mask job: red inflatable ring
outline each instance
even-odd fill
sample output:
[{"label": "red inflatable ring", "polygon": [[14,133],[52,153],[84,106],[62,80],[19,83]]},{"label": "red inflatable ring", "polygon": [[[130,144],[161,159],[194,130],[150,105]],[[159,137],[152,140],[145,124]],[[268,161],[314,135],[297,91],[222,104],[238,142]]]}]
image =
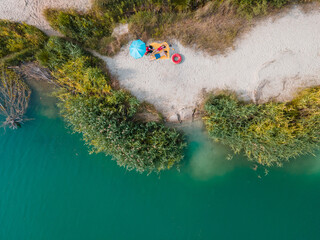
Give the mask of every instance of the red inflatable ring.
[{"label": "red inflatable ring", "polygon": [[182,61],[182,58],[180,54],[176,53],[177,54],[173,54],[171,60],[172,58],[173,63],[178,64]]}]

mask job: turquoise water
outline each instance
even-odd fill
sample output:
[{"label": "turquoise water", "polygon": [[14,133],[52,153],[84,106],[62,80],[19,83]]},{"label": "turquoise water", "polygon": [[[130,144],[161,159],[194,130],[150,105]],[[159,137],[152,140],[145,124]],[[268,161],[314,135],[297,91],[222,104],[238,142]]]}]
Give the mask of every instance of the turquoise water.
[{"label": "turquoise water", "polygon": [[186,128],[190,143],[180,172],[174,170],[158,175],[148,176],[126,171],[109,158],[102,155],[89,155],[79,135],[71,135],[57,114],[53,99],[34,93],[28,115],[35,120],[27,122],[23,128],[17,131],[0,132],[0,239],[11,240],[30,239],[34,240],[43,239],[49,240],[64,239],[106,239],[123,240],[137,239],[174,240],[216,239],[319,239],[320,231],[320,158],[309,156],[298,159],[280,169],[272,169],[266,177],[263,169],[251,170],[252,165],[239,157],[230,161],[224,160],[229,152],[223,146],[212,146],[197,127]]}]

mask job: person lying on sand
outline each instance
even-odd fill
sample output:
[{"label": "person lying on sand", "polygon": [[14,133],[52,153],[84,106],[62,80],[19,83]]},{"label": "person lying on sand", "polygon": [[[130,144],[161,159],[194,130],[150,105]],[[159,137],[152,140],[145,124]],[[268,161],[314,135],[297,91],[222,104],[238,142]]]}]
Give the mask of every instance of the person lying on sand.
[{"label": "person lying on sand", "polygon": [[154,48],[150,45],[146,47],[146,51],[145,55],[151,54],[154,50]]},{"label": "person lying on sand", "polygon": [[166,51],[162,51],[158,53],[157,53],[154,55],[155,59],[158,59],[162,57],[162,56],[166,56],[167,58],[167,53],[169,52]]},{"label": "person lying on sand", "polygon": [[166,48],[166,46],[165,45],[161,45],[157,50],[159,52],[162,50]]}]

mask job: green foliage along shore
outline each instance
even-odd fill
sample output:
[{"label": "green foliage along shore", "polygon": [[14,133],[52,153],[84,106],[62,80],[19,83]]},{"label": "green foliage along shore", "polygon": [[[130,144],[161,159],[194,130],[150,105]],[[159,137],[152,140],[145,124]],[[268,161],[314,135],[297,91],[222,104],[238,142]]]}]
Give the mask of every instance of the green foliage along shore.
[{"label": "green foliage along shore", "polygon": [[92,146],[92,152],[102,152],[108,155],[112,155],[119,165],[131,170],[135,169],[139,172],[159,172],[163,170],[168,169],[177,164],[182,160],[185,143],[182,135],[174,129],[165,127],[162,123],[152,122],[139,122],[135,120],[135,116],[139,111],[141,105],[137,99],[124,90],[112,90],[109,84],[109,79],[100,68],[100,62],[99,60],[83,50],[77,45],[57,37],[51,37],[45,47],[37,56],[40,63],[45,66],[50,68],[62,88],[57,94],[61,101],[60,106],[62,115],[75,132],[82,133],[87,144]]},{"label": "green foliage along shore", "polygon": [[16,65],[25,60],[31,60],[34,56],[35,52],[44,45],[47,39],[46,35],[38,29],[32,26],[25,24],[15,23],[5,20],[0,20],[0,64]]},{"label": "green foliage along shore", "polygon": [[65,102],[61,104],[62,114],[76,132],[82,133],[85,141],[89,144],[93,146],[93,151],[98,152],[103,152],[112,156],[116,159],[118,164],[125,167],[130,170],[135,169],[140,172],[146,171],[149,173],[153,171],[158,172],[162,170],[169,169],[175,164],[179,162],[182,158],[183,143],[180,135],[174,130],[167,128],[162,124],[153,122],[145,123],[139,123],[131,121],[136,109],[137,103],[135,102],[128,106],[129,110],[123,109],[121,105],[124,97],[126,99],[125,93],[121,92],[117,92],[104,98],[90,97],[81,96],[81,95],[71,97]]},{"label": "green foliage along shore", "polygon": [[259,105],[241,102],[233,94],[222,94],[215,96],[210,96],[206,102],[204,108],[205,112],[204,121],[210,137],[214,140],[230,146],[235,153],[244,153],[249,159],[266,166],[282,166],[283,162],[300,155],[310,153],[319,148],[320,140],[320,87],[303,90],[298,97],[287,103],[276,103],[272,102]]},{"label": "green foliage along shore", "polygon": [[1,127],[8,127],[12,129],[20,128],[26,120],[25,114],[27,110],[30,98],[31,92],[29,88],[24,82],[20,74],[18,74],[13,70],[8,68],[11,66],[16,66],[23,62],[34,60],[35,53],[44,45],[47,39],[46,35],[38,29],[24,23],[17,23],[0,19],[0,115],[1,121],[3,120]]},{"label": "green foliage along shore", "polygon": [[53,9],[45,9],[44,14],[51,27],[69,38],[73,39],[80,43],[85,47],[92,49],[99,50],[100,43],[103,44],[110,36],[112,32],[111,26],[109,22],[102,18],[97,15],[87,14],[81,14],[76,12],[72,10],[68,11],[64,11]]}]

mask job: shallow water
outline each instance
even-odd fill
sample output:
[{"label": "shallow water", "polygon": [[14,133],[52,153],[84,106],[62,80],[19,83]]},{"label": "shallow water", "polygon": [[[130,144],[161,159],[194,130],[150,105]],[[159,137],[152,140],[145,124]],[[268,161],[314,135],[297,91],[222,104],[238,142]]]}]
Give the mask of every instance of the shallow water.
[{"label": "shallow water", "polygon": [[319,239],[320,229],[320,157],[307,156],[300,158],[280,169],[272,169],[268,175],[264,176],[263,169],[251,170],[252,165],[239,156],[227,162],[228,149],[218,145],[212,146],[199,127],[189,127],[185,129],[190,143],[180,172],[173,170],[157,175],[148,176],[126,171],[109,158],[102,155],[89,155],[79,135],[71,135],[58,115],[53,98],[34,92],[28,116],[35,119],[27,122],[21,130],[1,132],[0,139],[0,239],[12,240],[27,239],[44,239],[48,240],[65,239],[117,239],[121,240],[140,239],[185,239]]}]

